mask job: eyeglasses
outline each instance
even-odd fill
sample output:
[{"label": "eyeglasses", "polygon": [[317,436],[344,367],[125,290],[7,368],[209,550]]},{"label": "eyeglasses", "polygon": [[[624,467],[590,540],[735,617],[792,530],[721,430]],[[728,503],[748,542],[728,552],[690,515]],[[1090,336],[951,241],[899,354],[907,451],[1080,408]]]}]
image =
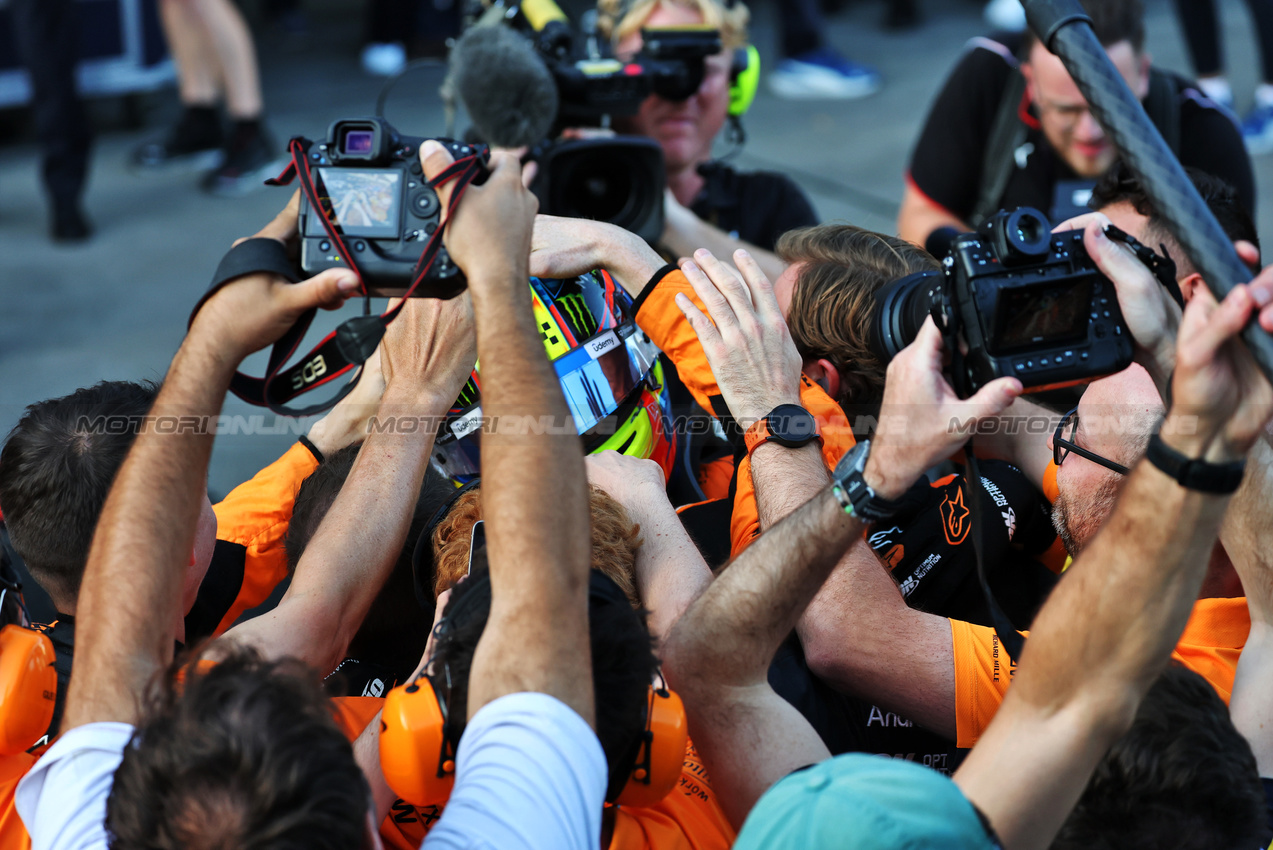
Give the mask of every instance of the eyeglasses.
[{"label": "eyeglasses", "polygon": [[1077,407],[1068,412],[1059,423],[1054,434],[1053,442],[1054,462],[1057,466],[1061,465],[1066,457],[1072,452],[1121,475],[1126,475],[1130,472],[1128,468],[1081,447],[1073,442],[1079,425]]}]

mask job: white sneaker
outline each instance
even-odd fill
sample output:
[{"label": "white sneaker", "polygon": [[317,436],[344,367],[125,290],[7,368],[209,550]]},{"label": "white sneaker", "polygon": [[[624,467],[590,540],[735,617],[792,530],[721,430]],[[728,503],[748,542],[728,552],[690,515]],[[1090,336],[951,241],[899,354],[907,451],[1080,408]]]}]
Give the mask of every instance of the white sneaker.
[{"label": "white sneaker", "polygon": [[404,45],[400,43],[372,43],[365,46],[361,54],[361,62],[363,70],[370,75],[388,77],[399,73],[406,65],[406,53]]},{"label": "white sneaker", "polygon": [[822,48],[794,58],[783,59],[769,75],[768,81],[771,91],[777,96],[788,99],[853,99],[867,96],[879,90],[882,80],[879,72],[869,66],[854,62],[827,48]]},{"label": "white sneaker", "polygon": [[985,22],[996,30],[1011,32],[1022,32],[1026,29],[1027,23],[1024,8],[1021,0],[989,0],[984,8],[983,15]]}]

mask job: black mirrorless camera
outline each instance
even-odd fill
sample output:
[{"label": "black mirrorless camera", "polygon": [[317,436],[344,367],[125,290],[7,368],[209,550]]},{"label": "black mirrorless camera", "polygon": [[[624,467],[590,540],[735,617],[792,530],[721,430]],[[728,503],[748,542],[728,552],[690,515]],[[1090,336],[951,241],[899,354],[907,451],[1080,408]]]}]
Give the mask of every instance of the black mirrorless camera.
[{"label": "black mirrorless camera", "polygon": [[[338,120],[329,127],[326,142],[314,142],[305,152],[310,174],[321,209],[315,209],[304,191],[300,199],[299,220],[301,269],[310,276],[327,269],[352,267],[324,225],[324,220],[336,231],[359,270],[371,296],[394,297],[405,295],[426,244],[438,229],[442,212],[437,194],[426,182],[418,158],[419,146],[427,139],[400,135],[387,121],[374,118]],[[466,286],[464,274],[451,260],[442,246],[414,296],[450,298]],[[437,139],[458,160],[486,150],[448,139]]]},{"label": "black mirrorless camera", "polygon": [[1004,376],[1017,376],[1029,392],[1072,385],[1122,370],[1132,363],[1133,341],[1119,309],[1113,284],[1098,270],[1085,249],[1081,229],[1052,233],[1048,219],[1035,209],[1021,208],[992,215],[976,232],[959,235],[940,270],[910,275],[877,291],[871,345],[886,362],[911,342],[927,316],[934,313],[952,352],[951,382],[960,397],[967,397],[992,380]]}]

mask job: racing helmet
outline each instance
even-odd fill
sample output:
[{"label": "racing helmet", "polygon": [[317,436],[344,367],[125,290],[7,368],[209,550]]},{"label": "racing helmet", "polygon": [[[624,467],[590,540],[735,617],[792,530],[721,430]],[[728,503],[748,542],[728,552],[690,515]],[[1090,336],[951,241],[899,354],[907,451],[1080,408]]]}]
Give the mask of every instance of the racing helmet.
[{"label": "racing helmet", "polygon": [[[534,315],[546,352],[558,376],[568,407],[588,454],[612,449],[626,455],[655,460],[670,476],[676,453],[676,439],[671,424],[669,393],[665,389],[659,350],[636,324],[632,300],[607,271],[597,270],[569,279],[530,278],[529,287]],[[480,475],[480,439],[482,428],[480,362],[449,412],[435,443],[433,462],[437,469],[459,486]]]}]

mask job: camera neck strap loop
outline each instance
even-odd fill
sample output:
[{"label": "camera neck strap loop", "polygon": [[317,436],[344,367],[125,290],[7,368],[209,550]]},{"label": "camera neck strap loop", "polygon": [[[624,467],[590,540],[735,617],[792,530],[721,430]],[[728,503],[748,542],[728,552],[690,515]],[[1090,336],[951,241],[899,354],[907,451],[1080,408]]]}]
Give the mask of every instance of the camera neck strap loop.
[{"label": "camera neck strap loop", "polygon": [[[345,321],[318,343],[299,363],[285,368],[316,315],[316,310],[307,311],[272,348],[265,375],[258,379],[236,372],[229,387],[235,395],[251,404],[268,407],[274,413],[293,416],[309,416],[327,411],[354,389],[361,375],[361,370],[335,396],[323,402],[303,407],[286,406],[293,398],[332,381],[364,363],[376,349],[387,328],[428,273],[442,249],[444,229],[468,186],[485,177],[484,151],[479,149],[472,156],[460,158],[427,184],[433,189],[456,181],[442,225],[431,234],[414,269],[412,283],[400,301],[380,315],[371,315],[369,293],[354,254],[348,250],[342,234],[327,214],[317,215],[327,234],[359,280],[365,303],[365,314]],[[205,301],[225,284],[246,274],[268,272],[295,283],[300,280],[282,244],[274,239],[253,238],[240,243],[223,258],[210,287],[191,314],[191,322]],[[293,160],[279,176],[266,182],[270,185],[284,186],[299,178],[301,190],[315,211],[324,211],[305,152],[311,147],[308,140],[295,136],[288,145]],[[453,297],[464,289],[461,284],[448,297]]]},{"label": "camera neck strap loop", "polygon": [[1177,265],[1171,258],[1165,245],[1160,244],[1161,254],[1156,252],[1113,224],[1107,224],[1104,229],[1105,235],[1113,241],[1120,242],[1130,247],[1137,259],[1146,266],[1182,310],[1185,304],[1182,292],[1176,279],[1177,273]]}]

